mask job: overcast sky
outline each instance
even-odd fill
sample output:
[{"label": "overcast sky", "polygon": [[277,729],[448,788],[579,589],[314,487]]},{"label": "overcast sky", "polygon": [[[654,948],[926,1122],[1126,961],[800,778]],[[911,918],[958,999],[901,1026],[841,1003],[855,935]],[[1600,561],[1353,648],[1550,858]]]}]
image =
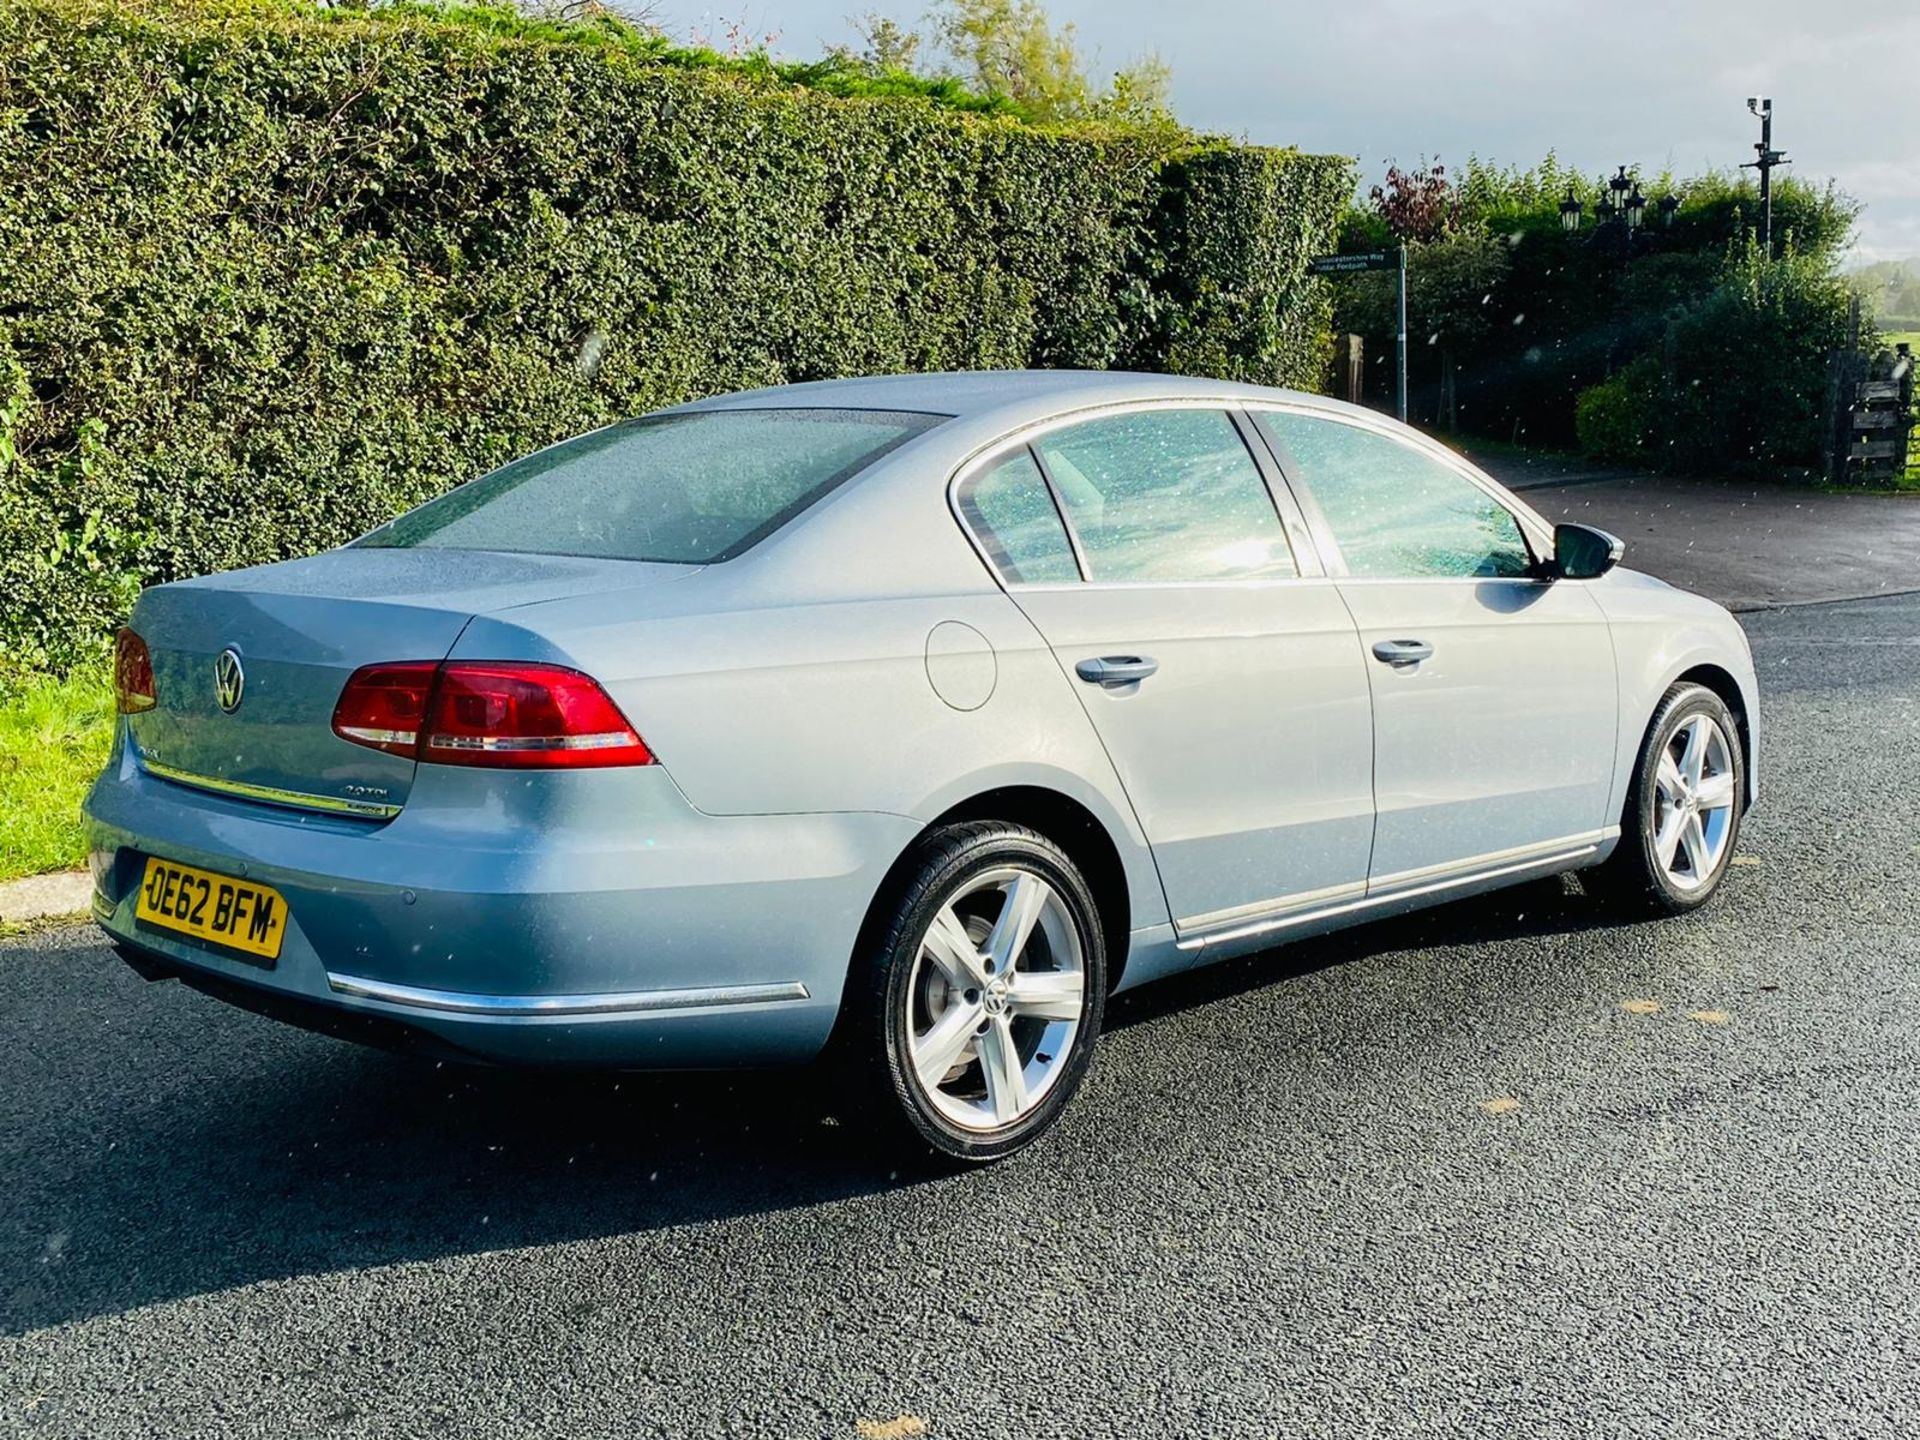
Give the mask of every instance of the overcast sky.
[{"label": "overcast sky", "polygon": [[[1359,156],[1364,184],[1377,181],[1388,159],[1415,162],[1423,153],[1456,163],[1472,152],[1505,163],[1530,164],[1552,146],[1563,160],[1593,173],[1623,163],[1687,174],[1750,160],[1758,131],[1744,98],[1758,92],[1775,97],[1775,146],[1792,157],[1790,173],[1814,180],[1833,178],[1866,206],[1856,253],[1860,259],[1920,257],[1920,4],[1912,0],[1615,0],[1331,0],[1311,5],[1240,0],[1050,0],[1051,15],[1076,24],[1082,44],[1108,70],[1147,50],[1157,51],[1173,68],[1176,110],[1189,125],[1263,142]],[[677,33],[714,28],[713,16],[745,17],[756,31],[779,31],[778,53],[802,59],[852,37],[846,15],[873,9],[911,23],[922,14],[925,0],[755,0],[716,7],[666,0],[655,16]]]}]

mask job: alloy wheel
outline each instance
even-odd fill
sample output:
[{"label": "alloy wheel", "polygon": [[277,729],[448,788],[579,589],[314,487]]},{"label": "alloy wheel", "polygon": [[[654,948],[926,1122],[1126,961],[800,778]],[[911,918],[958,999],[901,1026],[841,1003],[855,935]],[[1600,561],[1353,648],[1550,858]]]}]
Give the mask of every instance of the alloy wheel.
[{"label": "alloy wheel", "polygon": [[1035,870],[1010,864],[969,877],[939,908],[920,941],[906,993],[908,1046],[914,1075],[931,1106],[950,1124],[983,1133],[1010,1126],[1041,1104],[1065,1070],[1086,1013],[1086,973],[1078,930],[1065,898]]},{"label": "alloy wheel", "polygon": [[1732,833],[1736,786],[1732,747],[1724,728],[1709,714],[1694,714],[1681,723],[1664,745],[1654,779],[1655,794],[1651,820],[1653,853],[1671,885],[1682,892],[1697,890],[1708,883],[1717,872]]}]

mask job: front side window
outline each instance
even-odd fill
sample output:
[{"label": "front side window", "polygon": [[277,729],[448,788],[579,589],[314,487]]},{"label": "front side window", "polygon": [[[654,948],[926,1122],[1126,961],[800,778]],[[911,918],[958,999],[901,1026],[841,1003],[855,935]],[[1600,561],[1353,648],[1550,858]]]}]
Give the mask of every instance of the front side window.
[{"label": "front side window", "polygon": [[845,480],[945,417],[915,413],[822,409],[699,411],[630,421],[569,440],[498,469],[391,521],[357,542],[362,546],[478,550],[701,564],[728,560],[772,533]]},{"label": "front side window", "polygon": [[1230,418],[1223,410],[1165,409],[1102,417],[1046,434],[1034,443],[1081,546],[1092,582],[1197,581],[1291,577],[1297,573],[1281,522],[1257,467]]},{"label": "front side window", "polygon": [[1492,496],[1444,462],[1377,431],[1318,416],[1272,410],[1257,416],[1290,455],[1289,478],[1303,486],[1316,502],[1353,576],[1398,578],[1519,577],[1531,573],[1531,556],[1516,517]]},{"label": "front side window", "polygon": [[1047,490],[1043,476],[1028,450],[1022,449],[997,462],[964,483],[959,495],[961,511],[1007,583],[1060,583],[1081,579],[1064,525]]}]

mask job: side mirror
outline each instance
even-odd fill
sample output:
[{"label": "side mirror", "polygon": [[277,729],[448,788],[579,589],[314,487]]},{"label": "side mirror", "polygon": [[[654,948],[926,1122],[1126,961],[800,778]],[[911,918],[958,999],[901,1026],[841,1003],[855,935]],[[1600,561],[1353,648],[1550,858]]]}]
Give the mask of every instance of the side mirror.
[{"label": "side mirror", "polygon": [[1623,542],[1617,537],[1597,528],[1575,523],[1559,523],[1554,530],[1555,551],[1554,570],[1559,579],[1590,579],[1602,576],[1620,561],[1624,548]]}]

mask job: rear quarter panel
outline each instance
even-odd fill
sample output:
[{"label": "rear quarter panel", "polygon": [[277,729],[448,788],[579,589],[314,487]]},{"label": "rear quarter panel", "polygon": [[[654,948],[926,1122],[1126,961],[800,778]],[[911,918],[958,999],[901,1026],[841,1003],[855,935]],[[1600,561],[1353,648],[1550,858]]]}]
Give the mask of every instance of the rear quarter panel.
[{"label": "rear quarter panel", "polygon": [[692,805],[711,815],[878,811],[927,822],[974,795],[1003,786],[1035,785],[1071,796],[1099,819],[1122,855],[1135,928],[1166,922],[1166,906],[1150,853],[1116,774],[1060,666],[1030,622],[989,576],[944,506],[945,471],[852,486],[755,551],[650,594],[557,601],[478,617],[455,645],[454,657],[541,658],[577,666],[601,679]]}]

